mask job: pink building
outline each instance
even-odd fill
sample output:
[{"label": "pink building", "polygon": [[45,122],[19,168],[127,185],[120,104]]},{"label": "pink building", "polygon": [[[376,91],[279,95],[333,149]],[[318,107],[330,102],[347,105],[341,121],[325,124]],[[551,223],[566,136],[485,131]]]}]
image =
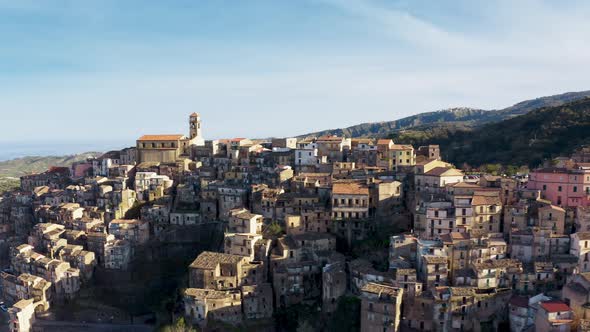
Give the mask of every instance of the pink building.
[{"label": "pink building", "polygon": [[542,198],[549,200],[555,205],[569,207],[586,206],[590,206],[590,167],[583,167],[578,166],[571,168],[542,168],[531,172],[527,188],[530,189],[540,190]]}]

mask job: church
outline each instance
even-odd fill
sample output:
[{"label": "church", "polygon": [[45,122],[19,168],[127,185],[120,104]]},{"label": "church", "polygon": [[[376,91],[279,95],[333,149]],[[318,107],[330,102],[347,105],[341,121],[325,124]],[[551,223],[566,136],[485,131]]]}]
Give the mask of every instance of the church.
[{"label": "church", "polygon": [[191,146],[204,146],[204,141],[202,134],[200,114],[196,113],[192,113],[189,117],[189,137],[181,134],[149,135],[144,135],[137,140],[137,153],[138,163],[150,162],[157,163],[166,163],[175,162],[181,159],[185,159],[190,157]]}]

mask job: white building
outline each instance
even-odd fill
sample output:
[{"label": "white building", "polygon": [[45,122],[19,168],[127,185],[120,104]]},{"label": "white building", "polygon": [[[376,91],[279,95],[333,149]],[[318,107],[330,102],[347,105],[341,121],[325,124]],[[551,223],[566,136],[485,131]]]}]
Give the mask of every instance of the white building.
[{"label": "white building", "polygon": [[135,190],[137,194],[137,198],[140,200],[147,200],[149,197],[149,191],[154,190],[159,187],[162,187],[162,189],[166,189],[172,186],[173,182],[168,176],[160,175],[154,172],[137,172],[135,178]]},{"label": "white building", "polygon": [[590,272],[590,232],[578,232],[570,235],[571,240],[570,243],[570,254],[571,254],[579,258],[578,267],[578,272],[582,273],[585,272]]}]

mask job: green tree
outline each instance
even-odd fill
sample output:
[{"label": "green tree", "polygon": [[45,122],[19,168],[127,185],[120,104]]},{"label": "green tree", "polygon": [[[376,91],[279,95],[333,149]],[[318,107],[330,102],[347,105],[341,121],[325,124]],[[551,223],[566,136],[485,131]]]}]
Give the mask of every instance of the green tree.
[{"label": "green tree", "polygon": [[282,234],[283,230],[281,226],[281,225],[276,222],[272,222],[274,223],[269,224],[266,229],[266,234],[272,237],[278,237]]},{"label": "green tree", "polygon": [[326,331],[331,332],[355,332],[360,331],[360,313],[361,301],[357,297],[351,296],[343,296],[338,301],[337,307],[331,318],[328,322],[326,327]]},{"label": "green tree", "polygon": [[178,319],[174,322],[175,323],[163,327],[159,330],[162,332],[197,332],[198,330],[192,327],[187,325],[184,318],[182,317]]}]

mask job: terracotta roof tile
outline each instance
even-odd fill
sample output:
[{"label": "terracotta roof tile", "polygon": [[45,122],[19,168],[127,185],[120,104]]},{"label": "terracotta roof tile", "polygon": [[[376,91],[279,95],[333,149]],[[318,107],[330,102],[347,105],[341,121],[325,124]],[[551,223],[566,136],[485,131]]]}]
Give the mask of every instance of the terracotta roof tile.
[{"label": "terracotta roof tile", "polygon": [[334,182],[332,190],[333,194],[339,194],[362,195],[369,195],[369,189],[361,183],[355,182]]},{"label": "terracotta roof tile", "polygon": [[388,145],[393,143],[394,142],[390,139],[379,139],[377,142],[378,145]]},{"label": "terracotta roof tile", "polygon": [[373,283],[368,283],[363,287],[361,291],[364,292],[376,294],[388,294],[392,296],[397,296],[400,290],[399,288],[388,285]]},{"label": "terracotta roof tile", "polygon": [[168,135],[144,135],[139,138],[138,141],[174,141],[182,139],[185,135],[177,134],[172,134]]},{"label": "terracotta roof tile", "polygon": [[425,173],[427,175],[433,176],[450,175],[455,175],[459,176],[460,174],[462,177],[463,173],[461,171],[450,167],[436,167]]},{"label": "terracotta roof tile", "polygon": [[472,205],[501,205],[501,201],[499,197],[497,196],[491,196],[475,195],[472,201]]},{"label": "terracotta roof tile", "polygon": [[568,305],[560,301],[550,301],[546,302],[542,302],[540,306],[548,312],[554,313],[555,312],[559,312],[570,311],[571,309]]}]

